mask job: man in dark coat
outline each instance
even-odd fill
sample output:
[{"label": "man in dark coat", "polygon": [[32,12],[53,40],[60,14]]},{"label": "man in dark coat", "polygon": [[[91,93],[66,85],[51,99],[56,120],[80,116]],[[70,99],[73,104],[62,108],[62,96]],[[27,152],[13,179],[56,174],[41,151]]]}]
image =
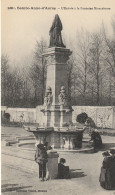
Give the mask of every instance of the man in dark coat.
[{"label": "man in dark coat", "polygon": [[36,149],[35,158],[36,163],[38,163],[39,167],[39,178],[42,180],[40,181],[44,181],[44,180],[46,177],[46,169],[47,157],[47,153],[45,148],[43,144],[38,144]]}]

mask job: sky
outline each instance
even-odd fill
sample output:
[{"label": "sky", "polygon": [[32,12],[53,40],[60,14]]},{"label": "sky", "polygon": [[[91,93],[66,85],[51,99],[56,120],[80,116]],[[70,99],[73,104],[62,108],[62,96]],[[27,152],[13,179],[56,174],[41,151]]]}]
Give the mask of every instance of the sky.
[{"label": "sky", "polygon": [[[40,0],[2,0],[2,13],[1,17],[2,19],[1,32],[2,36],[1,41],[1,53],[8,55],[10,60],[20,65],[20,62],[31,58],[31,55],[35,47],[36,40],[39,41],[42,37],[47,40],[49,40],[49,30],[52,24],[55,14],[58,14],[61,20],[63,25],[63,29],[62,34],[67,35],[65,36],[73,40],[75,39],[77,30],[83,28],[91,32],[98,30],[103,22],[108,31],[109,34],[112,34],[111,21],[112,18],[115,13],[115,0],[70,0],[46,0],[48,1]],[[34,9],[30,8],[34,6]]]}]

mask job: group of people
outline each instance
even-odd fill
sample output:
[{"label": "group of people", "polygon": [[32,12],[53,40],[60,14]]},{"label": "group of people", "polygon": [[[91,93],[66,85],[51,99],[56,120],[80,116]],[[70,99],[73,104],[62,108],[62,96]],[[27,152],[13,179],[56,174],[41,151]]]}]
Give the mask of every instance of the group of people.
[{"label": "group of people", "polygon": [[84,126],[84,131],[88,130],[89,134],[91,137],[92,138],[88,141],[90,142],[92,141],[93,142],[94,152],[95,152],[101,148],[102,146],[102,140],[100,135],[97,129],[96,130],[96,125],[93,119],[90,117],[84,112],[85,113],[82,113],[78,115],[77,116],[76,121],[86,126]]},{"label": "group of people", "polygon": [[[103,155],[104,159],[102,164],[101,171],[99,179],[100,185],[104,188],[108,190],[115,190],[115,147],[114,149],[110,149],[110,151],[107,151],[103,153]],[[45,181],[48,180],[47,174],[47,170],[46,165],[48,161],[47,151],[52,149],[50,145],[49,147],[47,141],[45,144],[39,143],[41,144],[37,144],[35,156],[35,160],[37,164],[38,162],[39,168],[39,178],[41,181]],[[69,166],[65,166],[66,160],[63,158],[61,158],[59,163],[58,164],[58,179],[69,179],[70,177],[70,175]],[[99,138],[100,140],[100,137]]]},{"label": "group of people", "polygon": [[[48,142],[44,143],[46,144],[41,143],[37,144],[36,147],[35,158],[35,162],[38,163],[39,167],[39,177],[40,181],[44,181],[48,180],[48,174],[47,176],[48,171],[46,165],[48,161],[48,150],[50,150],[53,148],[50,146],[48,146]],[[69,167],[64,165],[66,162],[67,161],[63,158],[60,158],[60,162],[58,164],[58,179],[66,179],[70,178],[69,169]]]},{"label": "group of people", "polygon": [[[115,191],[115,147],[114,149],[110,149],[110,151],[107,151],[103,153],[103,155],[104,159],[102,164],[101,171],[99,179],[100,185],[104,188],[108,190],[114,189]],[[48,161],[48,158],[47,151],[52,149],[52,147],[50,146],[48,146],[48,142],[45,142],[45,144],[41,143],[37,144],[36,148],[35,159],[39,166],[39,177],[41,181],[44,181],[48,179],[47,176],[47,170],[46,165]],[[88,142],[93,141],[94,151],[95,152],[100,148],[102,147],[102,140],[100,135],[96,128],[96,126],[93,120],[87,116],[83,115],[85,116],[85,120],[83,119],[85,121],[86,127],[89,127],[89,133],[91,137],[90,141]],[[61,179],[66,179],[70,178],[70,176],[69,167],[64,165],[66,161],[64,158],[61,158],[59,163],[58,164],[58,178]],[[80,117],[79,119],[82,121]]]},{"label": "group of people", "polygon": [[[104,159],[102,164],[101,171],[99,179],[100,184],[104,189],[111,190],[115,190],[115,148],[113,148],[108,151],[104,152],[103,155]],[[100,135],[93,120],[90,117],[86,116],[86,120],[85,123],[88,128],[89,126],[89,136],[90,134],[91,138],[88,142],[93,141],[94,152],[95,152],[101,148],[102,146],[102,140]]]}]

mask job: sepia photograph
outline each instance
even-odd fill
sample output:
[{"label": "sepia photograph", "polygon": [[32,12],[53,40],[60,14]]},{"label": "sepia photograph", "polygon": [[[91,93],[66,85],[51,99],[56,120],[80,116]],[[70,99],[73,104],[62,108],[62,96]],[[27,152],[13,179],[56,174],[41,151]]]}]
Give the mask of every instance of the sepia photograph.
[{"label": "sepia photograph", "polygon": [[35,195],[39,194],[48,195],[115,195],[115,0],[95,0],[49,0],[45,1],[41,0],[1,0],[1,194],[15,195]]}]

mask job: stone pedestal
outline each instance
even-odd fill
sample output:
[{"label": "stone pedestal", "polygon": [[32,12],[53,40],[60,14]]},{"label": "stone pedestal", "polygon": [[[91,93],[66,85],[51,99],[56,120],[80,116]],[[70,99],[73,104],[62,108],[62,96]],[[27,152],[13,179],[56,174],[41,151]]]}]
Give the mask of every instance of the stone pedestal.
[{"label": "stone pedestal", "polygon": [[47,170],[47,176],[46,174],[47,179],[56,179],[58,175],[58,160],[59,154],[55,151],[49,151],[51,150],[47,151],[48,155]]},{"label": "stone pedestal", "polygon": [[47,49],[43,56],[46,60],[47,66],[47,75],[46,88],[46,92],[44,102],[44,107],[42,110],[44,114],[44,118],[45,120],[44,122],[46,127],[54,127],[54,131],[55,129],[55,127],[64,127],[62,126],[66,123],[71,123],[72,121],[72,109],[70,105],[69,106],[68,88],[68,78],[67,65],[67,61],[72,52],[69,49],[54,47]]}]

